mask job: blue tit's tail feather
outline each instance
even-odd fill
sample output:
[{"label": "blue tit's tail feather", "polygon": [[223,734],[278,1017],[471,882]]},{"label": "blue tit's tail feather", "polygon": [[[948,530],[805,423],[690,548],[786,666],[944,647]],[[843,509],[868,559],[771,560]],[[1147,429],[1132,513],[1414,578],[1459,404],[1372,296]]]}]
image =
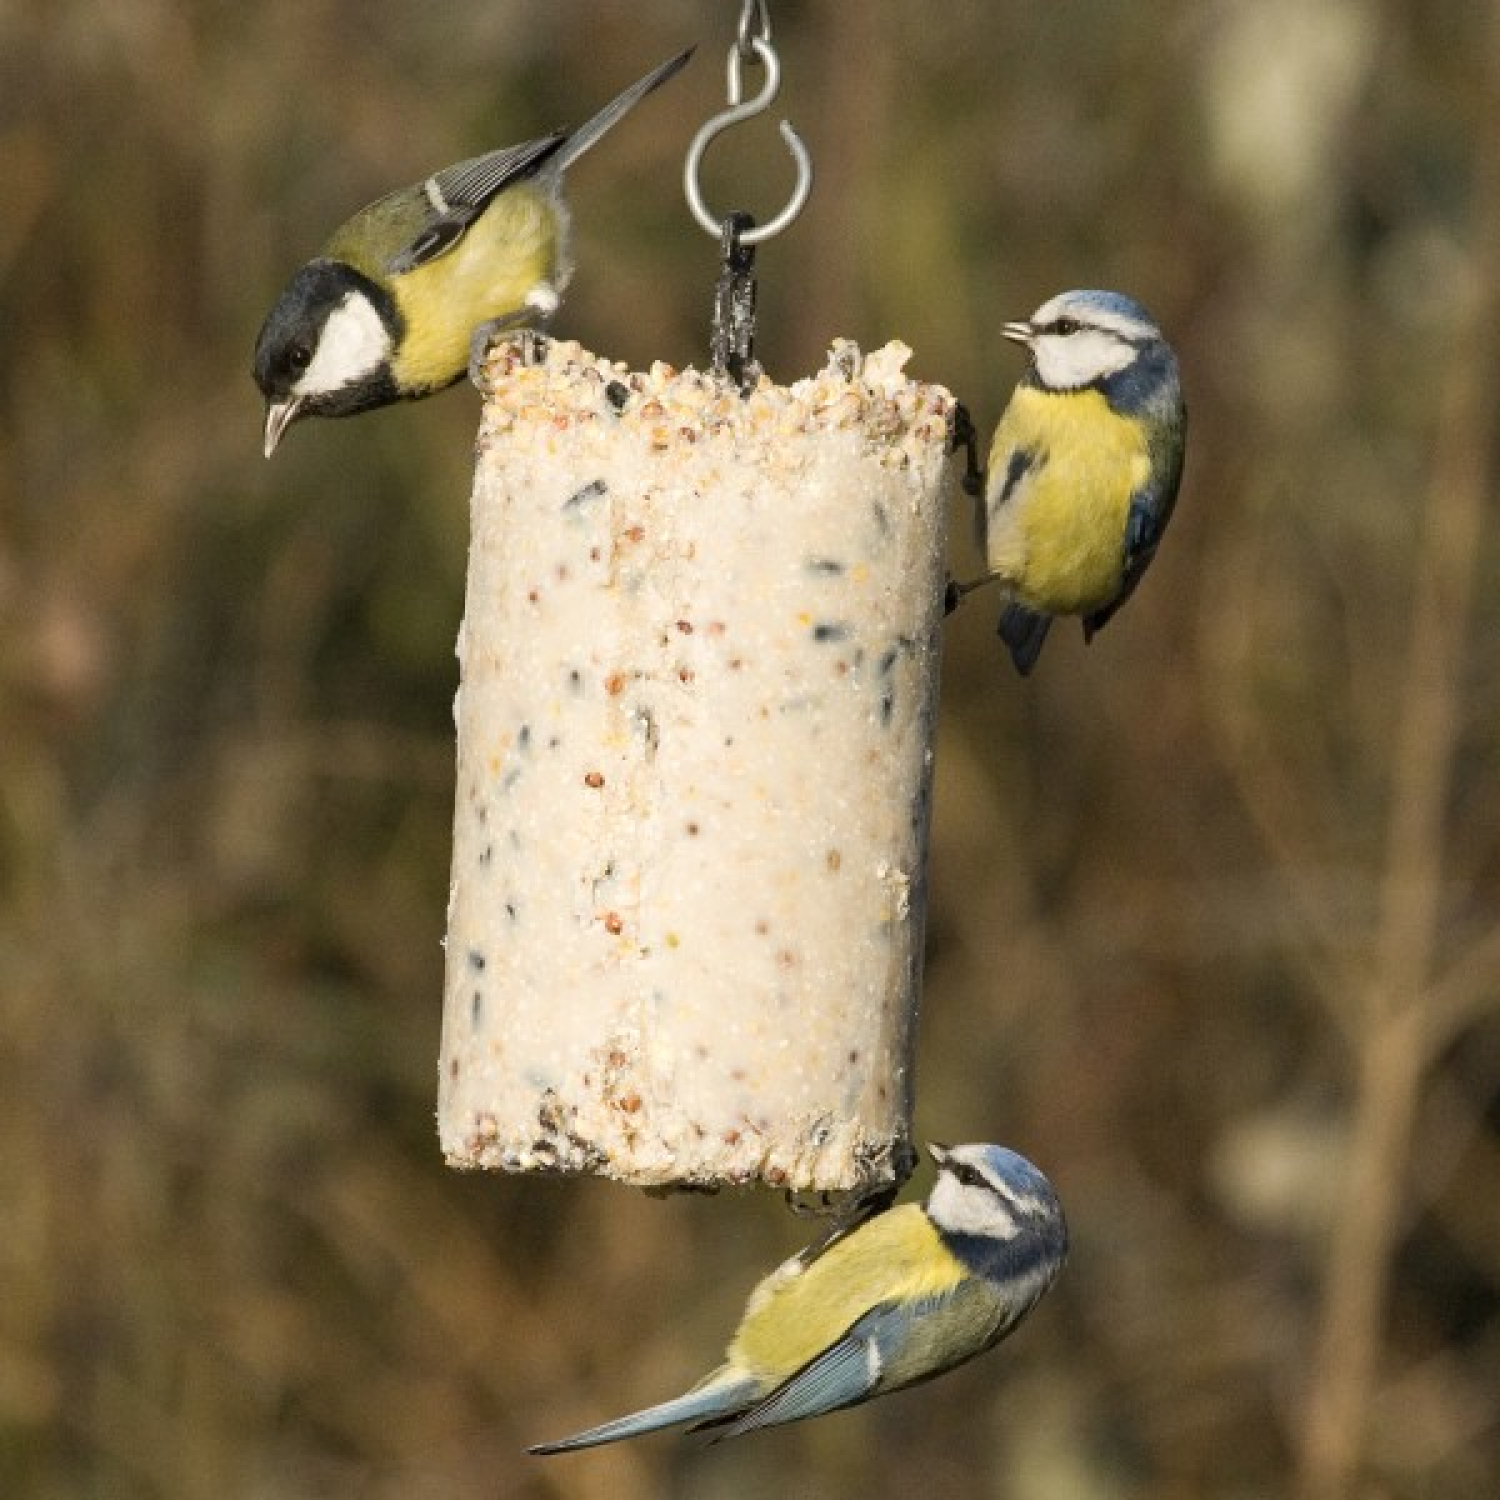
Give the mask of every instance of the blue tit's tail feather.
[{"label": "blue tit's tail feather", "polygon": [[1129,595],[1122,592],[1122,595],[1108,605],[1083,617],[1083,630],[1086,643],[1091,643],[1094,635],[1114,616]]},{"label": "blue tit's tail feather", "polygon": [[998,634],[1010,651],[1015,667],[1023,677],[1029,675],[1039,656],[1051,624],[1051,616],[1033,611],[1019,604],[1012,604],[1005,608],[999,621]]},{"label": "blue tit's tail feather", "polygon": [[712,1422],[733,1416],[755,1399],[758,1389],[755,1382],[741,1379],[726,1381],[711,1377],[707,1382],[674,1399],[583,1431],[562,1440],[532,1446],[527,1450],[531,1455],[544,1456],[602,1445],[687,1422]]},{"label": "blue tit's tail feather", "polygon": [[696,49],[689,48],[656,68],[626,90],[570,135],[548,164],[550,171],[561,174],[646,96],[684,67]]}]

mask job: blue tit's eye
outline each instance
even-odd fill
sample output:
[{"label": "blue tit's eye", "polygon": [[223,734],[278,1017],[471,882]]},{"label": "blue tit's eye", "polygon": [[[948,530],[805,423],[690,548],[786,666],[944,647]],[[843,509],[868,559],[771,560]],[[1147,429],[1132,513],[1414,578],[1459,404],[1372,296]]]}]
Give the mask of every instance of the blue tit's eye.
[{"label": "blue tit's eye", "polygon": [[985,1180],[980,1172],[972,1166],[966,1163],[962,1163],[951,1167],[954,1176],[961,1185],[968,1187],[981,1186],[985,1184]]},{"label": "blue tit's eye", "polygon": [[1068,336],[1080,331],[1082,325],[1073,319],[1064,317],[1053,322],[1047,331],[1050,333],[1062,336]]}]

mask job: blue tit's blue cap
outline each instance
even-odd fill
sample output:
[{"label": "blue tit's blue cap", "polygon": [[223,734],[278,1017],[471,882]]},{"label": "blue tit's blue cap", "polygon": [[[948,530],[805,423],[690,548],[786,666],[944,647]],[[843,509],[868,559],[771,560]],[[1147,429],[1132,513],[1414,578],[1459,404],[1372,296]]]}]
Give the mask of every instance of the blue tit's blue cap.
[{"label": "blue tit's blue cap", "polygon": [[1007,1147],[992,1144],[982,1147],[983,1160],[997,1178],[1014,1191],[1022,1193],[1053,1195],[1053,1187],[1044,1174],[1028,1159]]},{"label": "blue tit's blue cap", "polygon": [[940,1168],[954,1158],[965,1159],[982,1167],[992,1178],[1018,1195],[1034,1195],[1048,1199],[1055,1198],[1055,1191],[1046,1176],[1024,1156],[1006,1146],[979,1143],[950,1147],[933,1143],[927,1148]]},{"label": "blue tit's blue cap", "polygon": [[1090,309],[1155,325],[1155,320],[1142,304],[1128,295],[1117,291],[1092,289],[1083,289],[1066,292],[1053,301],[1072,304],[1079,309]]}]

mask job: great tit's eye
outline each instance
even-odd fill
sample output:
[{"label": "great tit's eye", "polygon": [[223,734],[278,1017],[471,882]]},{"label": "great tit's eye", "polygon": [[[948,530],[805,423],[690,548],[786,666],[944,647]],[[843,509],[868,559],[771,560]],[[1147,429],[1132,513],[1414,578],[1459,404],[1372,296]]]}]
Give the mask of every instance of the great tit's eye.
[{"label": "great tit's eye", "polygon": [[1080,331],[1082,325],[1072,318],[1063,317],[1058,319],[1052,323],[1047,332],[1061,336],[1068,336]]},{"label": "great tit's eye", "polygon": [[293,369],[298,372],[305,371],[312,361],[312,351],[306,346],[302,344],[293,344],[288,353],[288,362]]}]

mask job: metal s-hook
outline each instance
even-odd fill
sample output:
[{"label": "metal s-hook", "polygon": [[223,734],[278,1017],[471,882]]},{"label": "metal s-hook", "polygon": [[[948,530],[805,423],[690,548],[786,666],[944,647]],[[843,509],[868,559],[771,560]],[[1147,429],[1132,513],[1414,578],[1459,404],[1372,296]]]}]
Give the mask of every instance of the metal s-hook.
[{"label": "metal s-hook", "polygon": [[[755,35],[768,44],[771,40],[771,27],[768,0],[743,0],[737,36],[737,46],[742,56],[749,56],[752,37],[752,25],[756,28]],[[735,97],[731,102],[739,103]]]},{"label": "metal s-hook", "polygon": [[[767,19],[762,35],[753,35],[746,24],[729,54],[727,95],[729,107],[703,124],[690,144],[684,166],[684,190],[691,212],[705,232],[718,239],[723,233],[724,216],[716,216],[706,205],[699,180],[701,161],[708,147],[724,130],[767,111],[779,92],[781,73],[779,59],[767,39],[770,27]],[[755,246],[785,230],[801,212],[812,189],[813,171],[809,152],[789,122],[782,120],[778,128],[793,157],[798,174],[791,198],[778,215],[739,236],[741,244]],[[742,57],[753,56],[765,70],[765,80],[759,93],[751,100],[743,101]],[[746,5],[746,18],[751,13],[752,5]]]}]

